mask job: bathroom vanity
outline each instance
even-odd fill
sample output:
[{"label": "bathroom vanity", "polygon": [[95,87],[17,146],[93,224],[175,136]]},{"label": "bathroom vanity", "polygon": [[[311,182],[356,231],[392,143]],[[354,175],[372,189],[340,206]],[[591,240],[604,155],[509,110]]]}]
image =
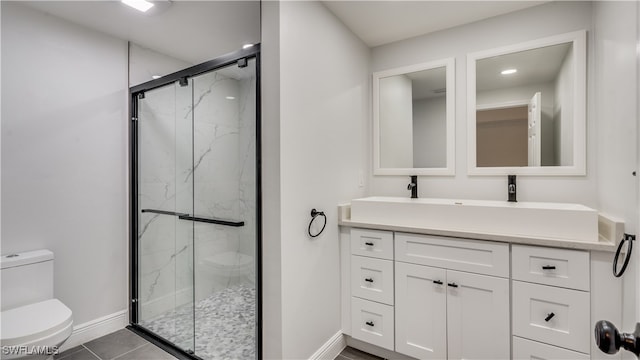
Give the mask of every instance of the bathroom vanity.
[{"label": "bathroom vanity", "polygon": [[[402,207],[388,213],[386,221],[362,215],[361,209],[352,217],[352,207],[358,200],[339,207],[341,243],[343,332],[364,350],[387,357],[400,358],[404,355],[420,359],[531,359],[589,359],[598,357],[592,334],[593,324],[606,315],[609,307],[620,301],[620,283],[611,280],[611,263],[617,240],[622,238],[623,224],[602,214],[597,215],[595,239],[567,239],[509,233],[508,229],[494,233],[484,230],[475,232],[454,222],[444,227],[422,226],[401,216]],[[399,202],[400,198],[364,198],[378,202]]]}]

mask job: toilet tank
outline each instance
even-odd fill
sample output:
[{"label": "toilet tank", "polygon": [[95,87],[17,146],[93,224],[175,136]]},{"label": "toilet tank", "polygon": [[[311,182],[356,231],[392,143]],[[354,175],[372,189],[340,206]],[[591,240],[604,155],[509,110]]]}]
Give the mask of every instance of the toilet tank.
[{"label": "toilet tank", "polygon": [[38,250],[28,252],[3,255],[0,259],[1,307],[2,311],[29,304],[51,299],[53,298],[53,262],[54,256],[52,252],[48,250]]}]

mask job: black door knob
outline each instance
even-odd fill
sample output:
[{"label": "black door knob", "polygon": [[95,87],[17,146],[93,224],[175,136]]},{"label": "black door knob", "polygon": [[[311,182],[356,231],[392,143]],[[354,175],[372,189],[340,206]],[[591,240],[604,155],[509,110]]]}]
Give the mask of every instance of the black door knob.
[{"label": "black door knob", "polygon": [[611,322],[604,320],[596,322],[595,331],[595,340],[600,350],[608,354],[615,354],[621,347],[633,353],[638,357],[640,353],[640,323],[636,324],[636,328],[634,333],[624,333],[620,334],[617,328]]}]

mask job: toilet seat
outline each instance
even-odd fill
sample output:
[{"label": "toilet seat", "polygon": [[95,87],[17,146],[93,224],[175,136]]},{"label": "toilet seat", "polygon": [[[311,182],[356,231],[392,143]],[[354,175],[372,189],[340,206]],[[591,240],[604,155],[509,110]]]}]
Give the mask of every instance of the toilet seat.
[{"label": "toilet seat", "polygon": [[1,337],[0,342],[1,346],[28,346],[35,343],[48,346],[56,346],[68,338],[72,331],[73,322],[71,310],[57,299],[50,299],[44,301],[23,306],[4,311],[0,314],[1,322]]}]

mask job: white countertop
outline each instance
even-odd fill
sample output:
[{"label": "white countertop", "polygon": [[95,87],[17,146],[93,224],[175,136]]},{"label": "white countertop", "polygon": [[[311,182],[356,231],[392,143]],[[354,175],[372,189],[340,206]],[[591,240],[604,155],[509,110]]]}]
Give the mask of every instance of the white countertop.
[{"label": "white countertop", "polygon": [[599,241],[595,242],[586,242],[547,238],[536,238],[486,233],[478,233],[445,229],[401,226],[390,224],[378,223],[356,222],[351,220],[350,212],[351,208],[350,204],[342,204],[338,206],[338,225],[340,226],[413,233],[451,237],[484,240],[520,244],[544,246],[572,249],[614,252],[623,234],[625,224],[604,214],[599,214]]}]

